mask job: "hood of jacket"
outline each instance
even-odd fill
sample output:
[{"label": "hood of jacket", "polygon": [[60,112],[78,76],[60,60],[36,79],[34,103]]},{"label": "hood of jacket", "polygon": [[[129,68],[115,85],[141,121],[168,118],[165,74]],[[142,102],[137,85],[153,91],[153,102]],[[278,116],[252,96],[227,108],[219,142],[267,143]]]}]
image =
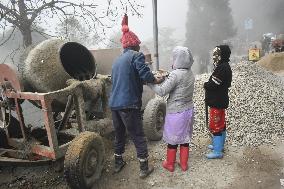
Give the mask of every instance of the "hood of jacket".
[{"label": "hood of jacket", "polygon": [[176,46],[173,50],[173,69],[190,69],[194,61],[190,50],[186,47],[180,46]]}]

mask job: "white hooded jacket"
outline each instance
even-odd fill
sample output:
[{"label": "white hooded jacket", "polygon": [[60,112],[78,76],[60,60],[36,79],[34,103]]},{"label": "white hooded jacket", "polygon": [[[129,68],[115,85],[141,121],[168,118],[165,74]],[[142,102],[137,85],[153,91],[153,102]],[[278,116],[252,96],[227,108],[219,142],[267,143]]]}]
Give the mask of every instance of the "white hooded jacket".
[{"label": "white hooded jacket", "polygon": [[160,96],[164,96],[169,94],[169,98],[167,100],[167,113],[173,113],[182,112],[189,109],[193,108],[193,102],[192,97],[193,99],[194,84],[195,80],[192,70],[191,72],[191,67],[194,61],[190,50],[186,47],[176,46],[173,51],[173,68],[174,70],[170,72],[169,76],[165,80],[165,81],[158,85],[149,84],[148,86],[153,90]]}]

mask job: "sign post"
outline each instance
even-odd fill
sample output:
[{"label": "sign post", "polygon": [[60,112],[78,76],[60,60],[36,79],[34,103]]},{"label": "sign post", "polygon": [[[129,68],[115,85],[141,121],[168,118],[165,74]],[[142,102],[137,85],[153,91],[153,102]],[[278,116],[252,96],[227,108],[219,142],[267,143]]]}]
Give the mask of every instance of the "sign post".
[{"label": "sign post", "polygon": [[248,47],[249,34],[248,31],[252,29],[253,27],[253,19],[249,18],[248,18],[244,20],[244,27],[246,31],[246,43]]}]

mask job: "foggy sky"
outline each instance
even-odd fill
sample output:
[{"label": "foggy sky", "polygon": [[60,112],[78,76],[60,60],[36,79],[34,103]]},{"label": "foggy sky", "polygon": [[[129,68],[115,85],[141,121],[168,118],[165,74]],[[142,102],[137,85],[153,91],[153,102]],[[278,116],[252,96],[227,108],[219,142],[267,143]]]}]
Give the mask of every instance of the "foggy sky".
[{"label": "foggy sky", "polygon": [[[170,27],[175,29],[175,37],[178,39],[185,39],[185,32],[186,14],[188,9],[188,5],[187,0],[175,0],[177,1],[169,0],[158,0],[158,23],[159,27]],[[145,40],[153,37],[153,25],[152,0],[144,0],[143,3],[145,7],[143,11],[143,18],[139,18],[130,16],[129,19],[129,25],[130,29],[134,31],[142,40]]]},{"label": "foggy sky", "polygon": [[[274,32],[279,34],[281,30],[283,32],[284,23],[284,19],[283,15],[284,11],[284,0],[269,0],[271,1],[263,0],[262,1],[256,0],[230,0],[230,5],[232,9],[232,13],[235,25],[238,31],[237,37],[246,38],[247,33],[250,41],[260,40],[263,33]],[[159,27],[172,27],[176,29],[175,36],[176,38],[184,40],[186,31],[185,25],[186,23],[186,14],[188,10],[188,0],[178,0],[174,1],[170,0],[158,0],[158,23]],[[144,16],[142,19],[138,19],[135,17],[130,17],[130,28],[133,29],[142,40],[153,37],[152,30],[152,0],[143,1],[145,8],[143,11]],[[247,31],[244,27],[244,21],[249,18],[253,19],[253,29]],[[282,16],[282,18],[277,18],[279,23],[279,19],[283,20],[282,24],[273,25],[273,20],[276,19],[271,16],[274,12],[276,12],[274,15]]]},{"label": "foggy sky", "polygon": [[[269,24],[268,27],[266,22],[261,23],[262,17],[266,17],[268,15],[262,15],[261,8],[265,9],[270,4],[276,1],[282,1],[280,0],[275,0],[265,1],[268,2],[264,5],[259,2],[258,4],[259,0],[231,0],[231,4],[232,12],[235,24],[241,37],[243,37],[246,32],[244,29],[244,19],[254,17],[258,19],[254,21],[254,25],[259,27],[262,26],[262,28],[255,28],[247,32],[251,39],[259,37],[265,32],[273,32],[275,28],[270,29],[271,27]],[[184,40],[186,31],[185,27],[186,23],[186,16],[188,9],[188,0],[158,0],[158,23],[159,27],[170,27],[175,29],[174,37],[178,39]],[[153,27],[152,0],[145,0],[143,1],[139,1],[139,3],[145,6],[144,9],[141,9],[143,16],[142,18],[138,18],[135,14],[135,16],[129,15],[129,24],[130,30],[134,31],[142,41],[149,39],[153,37]],[[115,32],[120,32],[120,26],[121,20],[120,17],[117,21],[116,26],[108,31],[109,36]],[[104,8],[105,0],[96,0],[97,3],[100,4],[100,8]],[[56,26],[56,23],[51,23],[51,27],[46,28],[49,29]],[[284,13],[284,7],[278,7],[278,10],[283,10]],[[118,3],[118,1],[112,1]],[[275,10],[271,10],[272,13]],[[284,28],[284,22],[282,25]]]},{"label": "foggy sky", "polygon": [[[247,33],[250,41],[257,40],[262,37],[262,34],[271,32],[277,34],[284,33],[284,0],[231,0],[231,5],[232,9],[233,17],[235,21],[235,24],[238,28],[238,32],[239,36],[244,37]],[[244,30],[244,20],[250,17],[253,21],[253,28],[250,30]]]}]

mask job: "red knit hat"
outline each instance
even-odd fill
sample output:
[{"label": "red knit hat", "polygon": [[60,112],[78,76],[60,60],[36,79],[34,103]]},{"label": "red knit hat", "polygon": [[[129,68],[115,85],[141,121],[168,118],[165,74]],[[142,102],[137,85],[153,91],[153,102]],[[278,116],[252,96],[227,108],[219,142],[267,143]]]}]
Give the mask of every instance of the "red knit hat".
[{"label": "red knit hat", "polygon": [[141,42],[137,36],[131,31],[129,30],[128,23],[128,17],[126,13],[124,16],[121,25],[122,23],[122,30],[123,34],[120,40],[124,49],[125,48],[132,46],[138,46]]}]

